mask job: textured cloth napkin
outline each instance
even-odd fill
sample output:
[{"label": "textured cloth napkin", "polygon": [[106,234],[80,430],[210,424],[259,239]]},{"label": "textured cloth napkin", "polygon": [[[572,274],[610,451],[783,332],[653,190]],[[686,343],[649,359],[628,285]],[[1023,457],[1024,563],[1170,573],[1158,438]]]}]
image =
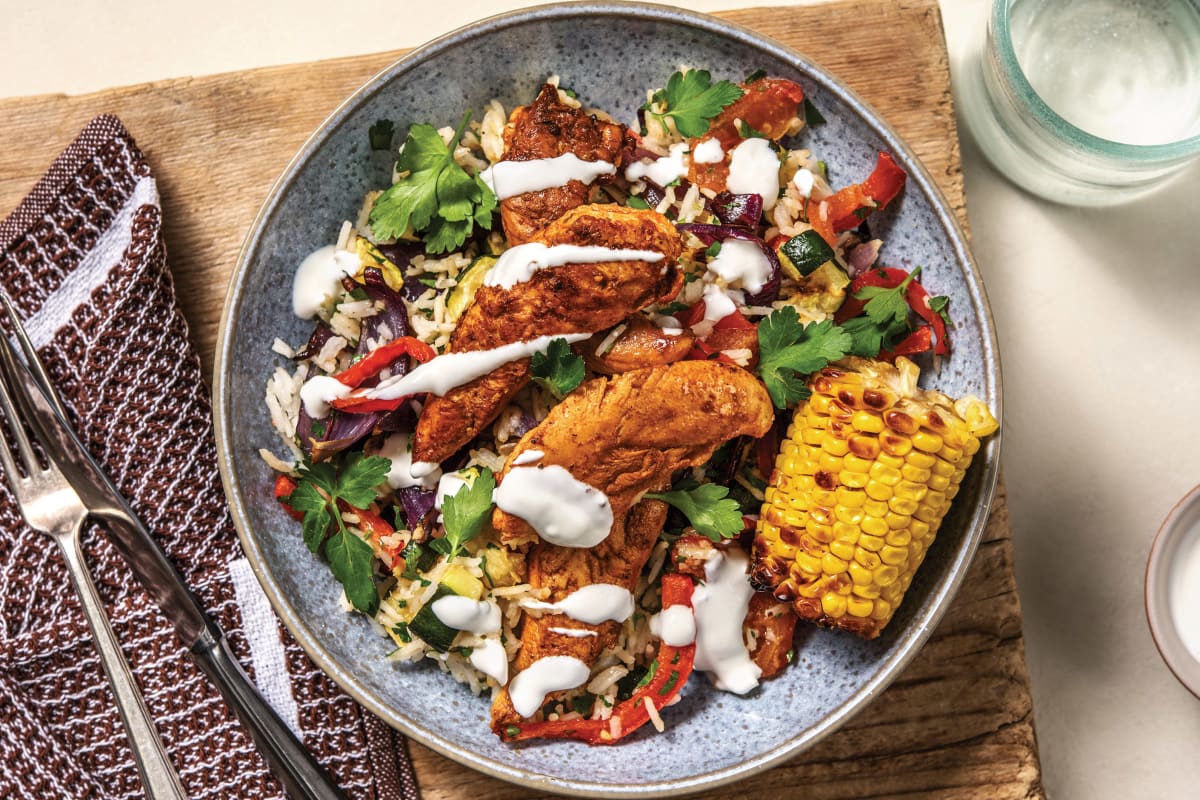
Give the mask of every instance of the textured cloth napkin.
[{"label": "textured cloth napkin", "polygon": [[[158,539],[193,590],[229,636],[234,650],[264,694],[351,797],[384,800],[419,798],[404,739],[342,692],[318,670],[279,624],[240,549],[218,476],[209,400],[167,267],[158,191],[147,162],[116,117],[94,119],[58,159],[25,200],[0,226],[0,281],[25,323],[86,445]],[[0,486],[0,798],[138,798],[143,796],[132,754],[80,608],[54,542],[25,526],[5,481]],[[173,635],[173,630],[100,531],[89,527],[84,539],[88,563],[153,717],[191,798],[248,799],[284,797],[246,733]]]}]

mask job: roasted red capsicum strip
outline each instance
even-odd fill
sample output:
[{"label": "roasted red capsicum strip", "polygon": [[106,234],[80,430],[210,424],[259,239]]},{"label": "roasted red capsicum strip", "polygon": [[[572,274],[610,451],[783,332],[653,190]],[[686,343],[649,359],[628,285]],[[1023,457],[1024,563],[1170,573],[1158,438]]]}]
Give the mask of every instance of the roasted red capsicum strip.
[{"label": "roasted red capsicum strip", "polygon": [[303,521],[303,513],[295,509],[287,502],[291,495],[295,490],[297,486],[296,481],[288,475],[284,474],[279,474],[276,479],[274,486],[274,497],[283,507],[288,514],[298,521]]},{"label": "roasted red capsicum strip", "polygon": [[356,388],[369,378],[373,378],[400,358],[407,355],[422,363],[431,360],[436,354],[432,347],[413,337],[401,337],[372,350],[345,370],[335,375],[335,379],[347,386]]},{"label": "roasted red capsicum strip", "polygon": [[[373,350],[342,372],[334,376],[338,381],[355,389],[365,381],[376,376],[399,359],[407,355],[422,363],[428,362],[436,356],[436,351],[428,345],[412,337],[402,337]],[[363,395],[350,395],[334,400],[331,404],[334,408],[347,413],[368,413],[378,411],[392,411],[398,408],[407,400],[408,396],[387,400],[373,398]]]},{"label": "roasted red capsicum strip", "polygon": [[[673,701],[687,681],[692,671],[695,653],[695,643],[678,648],[661,643],[650,680],[635,691],[629,699],[615,706],[610,719],[601,720],[587,719],[556,720],[507,725],[503,731],[505,741],[517,741],[536,738],[569,738],[584,741],[590,744],[613,744],[642,726],[651,718],[646,706],[647,699],[658,711]],[[662,598],[664,609],[675,604],[690,607],[694,583],[688,576],[678,573],[668,573],[662,577]]]},{"label": "roasted red capsicum strip", "polygon": [[[901,269],[885,267],[873,267],[855,278],[850,284],[845,301],[835,316],[835,322],[840,324],[861,314],[866,302],[854,296],[864,288],[870,286],[886,288],[896,288],[909,278],[910,273]],[[932,328],[934,340],[932,348],[937,355],[949,354],[949,344],[944,320],[932,307],[930,294],[916,279],[909,281],[904,297],[911,310]],[[894,351],[895,355],[907,354]]]},{"label": "roasted red capsicum strip", "polygon": [[869,213],[886,207],[902,190],[906,181],[906,173],[895,162],[890,153],[880,152],[873,172],[861,183],[843,188],[831,196],[820,201],[810,200],[807,206],[808,221],[827,243],[833,246],[836,242],[838,233],[858,227]]}]

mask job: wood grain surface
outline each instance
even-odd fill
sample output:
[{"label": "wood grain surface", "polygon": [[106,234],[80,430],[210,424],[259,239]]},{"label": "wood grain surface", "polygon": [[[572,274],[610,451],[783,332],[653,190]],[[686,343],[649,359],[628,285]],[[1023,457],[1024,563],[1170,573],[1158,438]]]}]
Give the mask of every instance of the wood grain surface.
[{"label": "wood grain surface", "polygon": [[[347,94],[403,53],[397,51],[309,64],[282,66],[194,79],[177,79],[77,96],[52,95],[0,100],[5,147],[0,148],[0,216],[14,208],[57,154],[94,115],[107,111],[120,117],[144,150],[158,179],[165,213],[167,244],[181,302],[206,374],[210,378],[216,333],[226,287],[246,231],[270,187],[308,135]],[[704,795],[712,798],[793,797],[820,800],[896,797],[999,799],[1043,797],[1015,584],[1005,494],[1001,488],[978,555],[945,621],[903,675],[871,706],[815,748],[750,780]],[[962,178],[943,32],[936,0],[843,0],[818,6],[742,10],[718,15],[766,34],[802,52],[848,84],[878,110],[915,149],[966,226]],[[508,800],[536,795],[461,767],[414,743],[411,751],[426,799]]]}]

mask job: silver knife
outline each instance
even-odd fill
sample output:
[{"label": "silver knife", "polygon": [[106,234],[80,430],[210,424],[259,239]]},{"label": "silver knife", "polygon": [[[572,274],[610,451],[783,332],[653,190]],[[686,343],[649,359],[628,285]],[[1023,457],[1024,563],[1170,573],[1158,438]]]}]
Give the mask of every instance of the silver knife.
[{"label": "silver knife", "polygon": [[55,449],[61,458],[60,468],[92,515],[103,520],[119,553],[174,627],[178,637],[245,726],[274,773],[291,797],[301,800],[345,800],[345,795],[265,700],[238,664],[221,629],[206,613],[159,545],[74,433],[65,410],[17,316],[5,295],[0,296],[26,360],[22,364],[7,337],[0,332],[0,368],[9,379],[24,384],[28,403],[20,402],[22,415],[46,447]]}]

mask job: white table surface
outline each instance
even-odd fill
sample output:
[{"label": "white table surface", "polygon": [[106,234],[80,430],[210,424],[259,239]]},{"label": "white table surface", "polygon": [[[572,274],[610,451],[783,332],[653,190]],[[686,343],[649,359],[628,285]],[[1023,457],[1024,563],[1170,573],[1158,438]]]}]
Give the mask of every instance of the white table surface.
[{"label": "white table surface", "polygon": [[[1094,800],[1196,796],[1195,760],[1200,751],[1200,703],[1176,683],[1159,658],[1145,625],[1142,595],[1144,565],[1153,535],[1168,510],[1200,477],[1200,230],[1195,193],[1200,164],[1157,194],[1131,206],[1098,211],[1058,207],[1022,193],[991,168],[964,131],[963,154],[971,229],[998,328],[1004,368],[1004,461],[1045,785],[1052,797]],[[416,44],[476,19],[526,2],[471,0],[446,3],[317,2],[313,0],[209,0],[203,4],[148,0],[80,0],[71,4],[0,0],[0,97],[52,92],[79,93],[144,81],[382,51]],[[966,55],[987,0],[941,0],[952,62]],[[690,0],[694,10],[788,4],[779,0]]]}]

